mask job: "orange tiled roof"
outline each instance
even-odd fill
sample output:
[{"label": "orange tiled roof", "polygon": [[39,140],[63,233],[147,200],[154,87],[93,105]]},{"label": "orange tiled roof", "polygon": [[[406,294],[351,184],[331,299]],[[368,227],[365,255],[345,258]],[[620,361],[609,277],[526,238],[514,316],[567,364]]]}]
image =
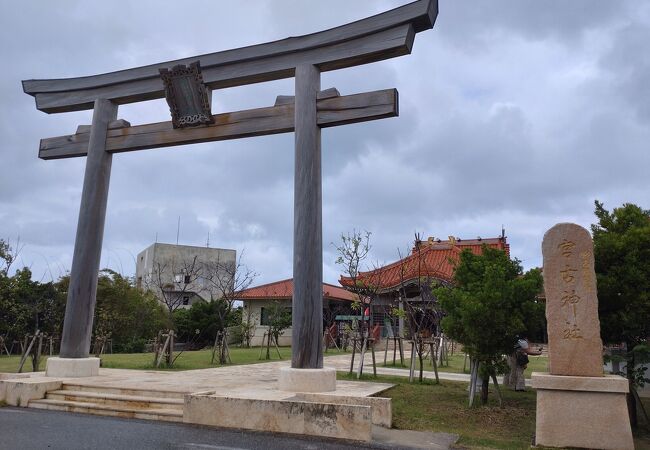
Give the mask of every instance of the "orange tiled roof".
[{"label": "orange tiled roof", "polygon": [[[238,299],[243,300],[257,300],[280,299],[291,299],[293,291],[293,278],[279,281],[262,285],[244,290],[239,293]],[[356,299],[355,295],[348,291],[338,286],[332,285],[327,283],[323,283],[323,297],[326,299],[352,301]]]},{"label": "orange tiled roof", "polygon": [[[357,281],[364,282],[377,286],[383,290],[394,288],[407,281],[418,278],[418,274],[425,277],[430,277],[449,282],[453,279],[454,265],[463,250],[468,249],[475,254],[481,254],[483,245],[493,248],[503,250],[509,255],[509,245],[504,238],[498,238],[465,240],[461,239],[441,241],[432,240],[422,241],[419,250],[415,247],[410,255],[400,260],[372,271],[360,272]],[[339,283],[345,287],[351,287],[354,281],[349,277],[341,276]]]}]

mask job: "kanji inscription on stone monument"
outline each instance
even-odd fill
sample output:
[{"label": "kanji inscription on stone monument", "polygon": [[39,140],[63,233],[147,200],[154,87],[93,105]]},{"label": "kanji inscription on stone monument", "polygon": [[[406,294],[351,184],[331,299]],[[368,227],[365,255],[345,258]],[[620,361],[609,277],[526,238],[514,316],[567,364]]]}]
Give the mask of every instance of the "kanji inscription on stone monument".
[{"label": "kanji inscription on stone monument", "polygon": [[547,231],[542,244],[543,258],[544,287],[546,298],[546,313],[549,344],[549,372],[554,375],[589,376],[603,376],[602,342],[600,336],[600,325],[598,315],[597,289],[594,268],[593,243],[588,231],[578,225],[569,223],[562,223],[556,225]]}]

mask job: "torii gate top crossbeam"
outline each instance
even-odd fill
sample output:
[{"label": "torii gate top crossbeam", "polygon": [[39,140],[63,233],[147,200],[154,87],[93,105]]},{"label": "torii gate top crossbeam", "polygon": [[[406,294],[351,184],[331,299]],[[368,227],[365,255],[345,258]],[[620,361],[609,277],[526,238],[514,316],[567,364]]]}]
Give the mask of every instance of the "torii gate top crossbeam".
[{"label": "torii gate top crossbeam", "polygon": [[98,75],[64,79],[30,80],[23,81],[24,92],[35,97],[37,109],[49,113],[56,113],[92,109],[96,98],[104,98],[116,104],[125,104],[164,97],[164,88],[158,70],[180,64],[188,64],[199,59],[205,84],[209,87],[215,89],[268,81],[294,76],[296,64],[313,64],[322,72],[374,62],[411,53],[415,33],[432,28],[438,13],[438,0],[419,0],[380,14],[324,31],[262,44]]}]

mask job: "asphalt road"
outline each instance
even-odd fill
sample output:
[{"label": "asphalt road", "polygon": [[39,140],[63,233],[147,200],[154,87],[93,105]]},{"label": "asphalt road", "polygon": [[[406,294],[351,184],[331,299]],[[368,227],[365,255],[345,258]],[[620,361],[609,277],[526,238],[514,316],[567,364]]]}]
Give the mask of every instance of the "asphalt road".
[{"label": "asphalt road", "polygon": [[2,407],[0,411],[0,450],[40,450],[44,449],[67,450],[94,449],[128,450],[161,449],[206,450],[291,449],[314,450],[374,448],[389,448],[383,445],[375,446],[360,444],[255,432],[247,432],[212,428],[181,424],[116,418],[22,408]]}]

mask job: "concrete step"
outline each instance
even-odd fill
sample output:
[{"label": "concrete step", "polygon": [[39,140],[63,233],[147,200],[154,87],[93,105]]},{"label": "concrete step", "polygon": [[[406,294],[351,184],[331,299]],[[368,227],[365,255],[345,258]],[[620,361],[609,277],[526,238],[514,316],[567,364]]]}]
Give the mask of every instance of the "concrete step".
[{"label": "concrete step", "polygon": [[75,391],[68,389],[63,389],[48,392],[46,399],[99,404],[107,406],[118,406],[141,410],[154,409],[170,409],[182,411],[184,402],[183,398],[168,398],[145,396],[138,396],[86,391]]},{"label": "concrete step", "polygon": [[144,410],[121,406],[113,406],[96,403],[49,399],[31,400],[28,406],[31,408],[51,410],[81,413],[116,417],[129,418],[175,422],[183,422],[183,414],[182,410],[162,408],[156,409],[153,408]]},{"label": "concrete step", "polygon": [[184,392],[170,391],[163,391],[142,389],[122,388],[106,387],[102,386],[84,385],[69,383],[64,383],[61,389],[79,392],[85,392],[100,393],[118,395],[161,398],[183,399],[185,394]]}]

